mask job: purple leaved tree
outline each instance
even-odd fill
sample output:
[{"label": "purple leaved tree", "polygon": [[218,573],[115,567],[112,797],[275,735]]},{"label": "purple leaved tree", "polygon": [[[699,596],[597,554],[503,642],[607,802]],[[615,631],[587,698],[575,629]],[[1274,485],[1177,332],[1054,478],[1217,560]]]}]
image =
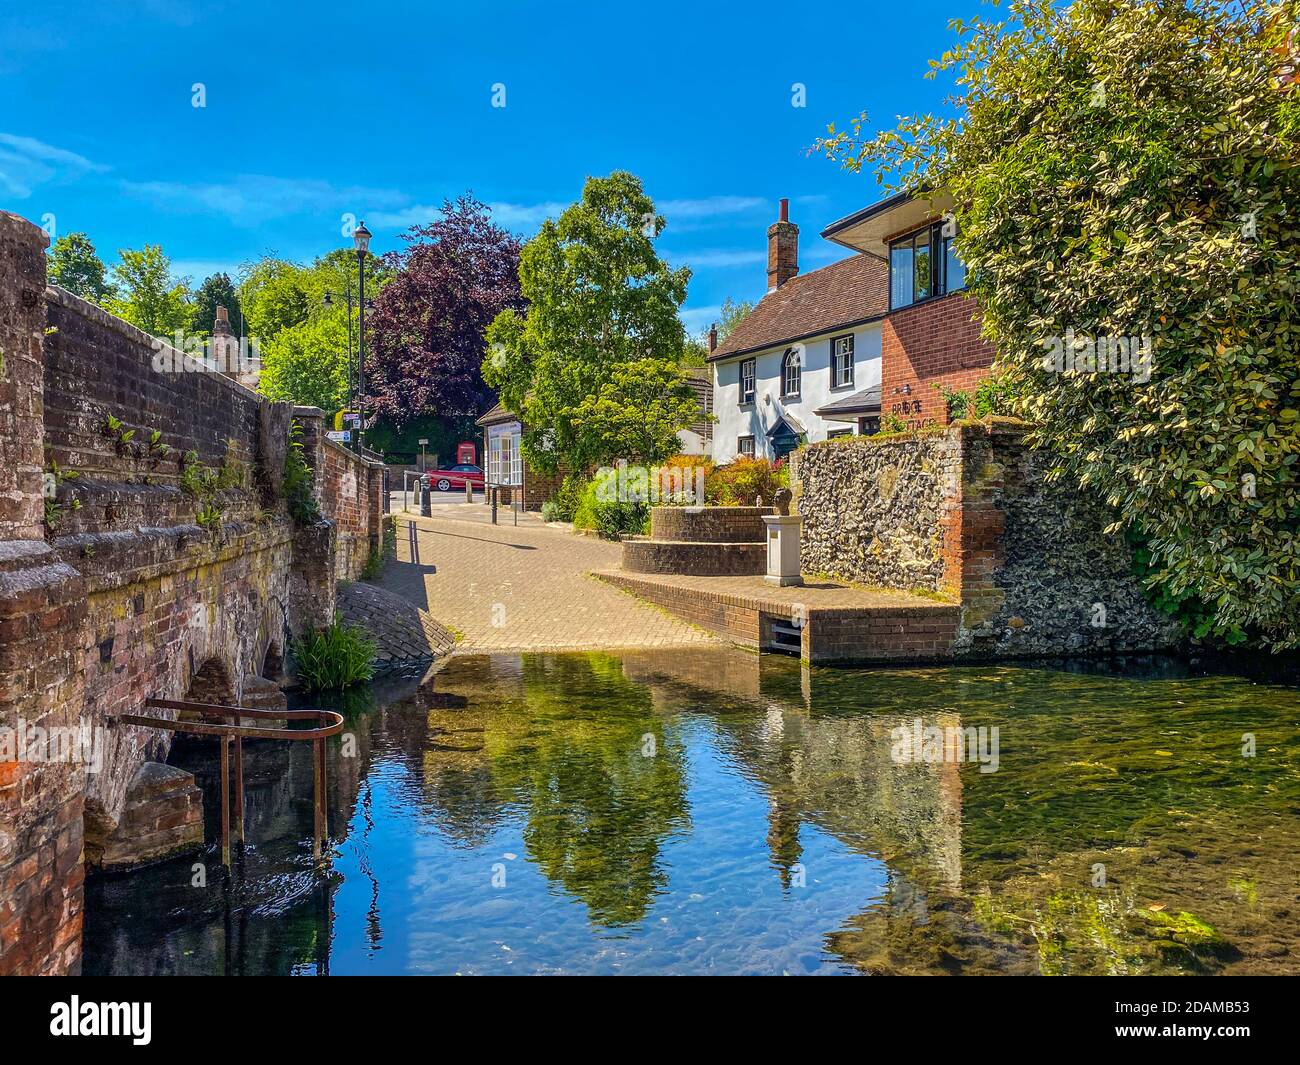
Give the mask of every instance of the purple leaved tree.
[{"label": "purple leaved tree", "polygon": [[468,194],[444,203],[440,217],[428,224],[413,226],[403,236],[409,247],[384,257],[395,276],[382,288],[368,322],[367,408],[398,429],[413,419],[427,416],[472,417],[482,413],[496,398],[481,376],[487,326],[501,310],[524,307],[518,277],[520,242],[515,236],[493,222],[488,208]]}]

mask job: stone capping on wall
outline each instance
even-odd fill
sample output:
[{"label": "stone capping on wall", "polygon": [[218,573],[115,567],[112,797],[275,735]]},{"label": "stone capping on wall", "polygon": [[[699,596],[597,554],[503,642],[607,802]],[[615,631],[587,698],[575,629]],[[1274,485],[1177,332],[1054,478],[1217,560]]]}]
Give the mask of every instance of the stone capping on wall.
[{"label": "stone capping on wall", "polygon": [[48,302],[55,303],[92,321],[99,326],[117,332],[133,342],[166,354],[186,367],[186,372],[205,373],[224,387],[234,390],[240,397],[261,400],[266,398],[224,373],[208,368],[198,360],[113,314],[101,307],[56,285],[50,284],[46,288],[45,295]]}]

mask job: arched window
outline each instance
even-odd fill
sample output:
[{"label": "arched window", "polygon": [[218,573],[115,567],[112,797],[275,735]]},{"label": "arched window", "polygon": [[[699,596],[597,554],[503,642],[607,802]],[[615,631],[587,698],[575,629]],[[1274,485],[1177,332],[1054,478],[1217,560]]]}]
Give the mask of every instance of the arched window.
[{"label": "arched window", "polygon": [[796,397],[800,395],[802,360],[802,348],[790,348],[785,352],[782,362],[782,397]]}]

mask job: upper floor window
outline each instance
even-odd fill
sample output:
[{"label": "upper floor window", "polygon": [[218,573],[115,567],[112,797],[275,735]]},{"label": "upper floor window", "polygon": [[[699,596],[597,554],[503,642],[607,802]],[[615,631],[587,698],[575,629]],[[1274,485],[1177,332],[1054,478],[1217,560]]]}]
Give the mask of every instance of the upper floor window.
[{"label": "upper floor window", "polygon": [[740,363],[740,403],[749,404],[754,402],[755,394],[755,359],[746,359]]},{"label": "upper floor window", "polygon": [[798,397],[800,393],[801,382],[802,348],[791,348],[785,352],[782,362],[782,397]]},{"label": "upper floor window", "polygon": [[854,334],[848,334],[843,336],[833,338],[831,342],[832,362],[832,387],[839,388],[852,386],[854,381]]},{"label": "upper floor window", "polygon": [[890,247],[890,307],[896,309],[965,287],[965,269],[956,251],[954,238],[943,236],[944,223],[938,222],[892,243]]}]

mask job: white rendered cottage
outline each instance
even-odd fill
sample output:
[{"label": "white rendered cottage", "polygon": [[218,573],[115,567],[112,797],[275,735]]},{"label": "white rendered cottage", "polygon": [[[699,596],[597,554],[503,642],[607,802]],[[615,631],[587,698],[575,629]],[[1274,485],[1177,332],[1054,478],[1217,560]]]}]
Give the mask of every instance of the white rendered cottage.
[{"label": "white rendered cottage", "polygon": [[880,423],[881,321],[888,309],[888,269],[878,257],[860,253],[805,275],[798,272],[798,227],[788,220],[788,200],[782,199],[779,220],[768,229],[768,293],[722,344],[711,339],[709,361],[713,370],[713,459],[722,464],[740,455],[780,459],[804,442],[818,442],[832,436],[876,432]]}]

